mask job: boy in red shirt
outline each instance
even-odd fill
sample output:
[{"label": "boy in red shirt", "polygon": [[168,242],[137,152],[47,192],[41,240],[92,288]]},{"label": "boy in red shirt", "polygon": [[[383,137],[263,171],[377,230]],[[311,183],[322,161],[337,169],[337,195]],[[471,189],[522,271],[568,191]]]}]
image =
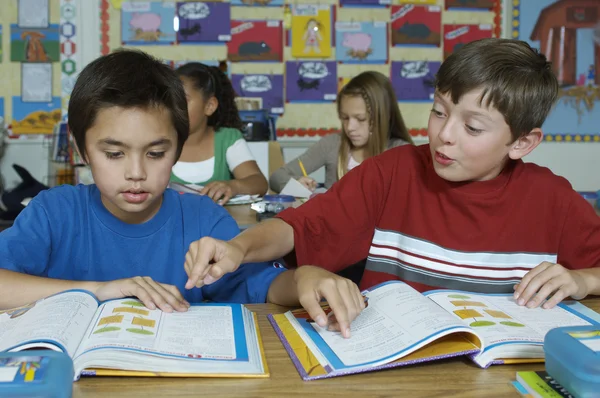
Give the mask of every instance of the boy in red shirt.
[{"label": "boy in red shirt", "polygon": [[521,40],[486,39],[467,44],[443,63],[436,77],[436,92],[428,124],[429,143],[421,146],[401,146],[369,160],[348,174],[328,191],[298,208],[283,211],[277,219],[259,224],[226,243],[208,238],[198,242],[194,257],[187,266],[190,285],[211,283],[243,262],[263,261],[287,254],[294,249],[298,266],[288,288],[296,288],[300,302],[322,327],[327,322],[317,303],[323,297],[329,301],[344,336],[349,336],[349,324],[364,307],[359,290],[353,283],[333,274],[363,259],[368,259],[359,288],[364,289],[385,281],[399,279],[422,291],[438,288],[458,289],[476,292],[501,293],[514,292],[518,305],[552,307],[568,296],[578,299],[600,291],[600,219],[589,204],[573,190],[568,181],[547,169],[521,160],[542,142],[541,126],[557,98],[558,84],[547,59]]}]

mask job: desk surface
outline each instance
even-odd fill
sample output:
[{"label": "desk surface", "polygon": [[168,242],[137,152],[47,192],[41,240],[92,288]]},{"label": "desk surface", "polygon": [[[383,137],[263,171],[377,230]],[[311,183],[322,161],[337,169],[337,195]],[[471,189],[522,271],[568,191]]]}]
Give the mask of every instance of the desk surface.
[{"label": "desk surface", "polygon": [[[191,378],[186,379],[164,378],[112,378],[106,377],[84,378],[74,384],[74,397],[184,397],[188,396],[221,397],[274,397],[315,396],[342,397],[352,396],[369,397],[386,397],[405,395],[415,397],[437,397],[458,396],[466,398],[471,397],[513,397],[518,396],[510,382],[515,379],[515,371],[544,370],[544,364],[496,365],[484,370],[477,367],[465,358],[460,358],[382,371],[307,382],[302,380],[266,317],[268,313],[283,312],[285,308],[268,304],[247,306],[259,315],[259,324],[263,339],[267,360],[271,375],[269,379],[213,379]],[[582,301],[590,308],[600,312],[600,297]]]}]

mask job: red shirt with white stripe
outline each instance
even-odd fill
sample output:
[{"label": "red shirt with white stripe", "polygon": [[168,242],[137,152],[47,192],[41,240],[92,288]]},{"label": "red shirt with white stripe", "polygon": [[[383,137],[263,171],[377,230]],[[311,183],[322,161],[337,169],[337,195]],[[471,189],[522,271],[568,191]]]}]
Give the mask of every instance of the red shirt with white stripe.
[{"label": "red shirt with white stripe", "polygon": [[351,171],[324,194],[319,195],[296,209],[288,209],[277,216],[293,227],[296,259],[298,265],[317,265],[335,273],[367,257],[367,263],[360,287],[365,289],[385,281],[399,279],[422,291],[438,288],[458,289],[476,292],[509,293],[528,271],[544,261],[558,263],[570,269],[578,269],[600,266],[600,219],[588,202],[572,189],[567,180],[552,173],[549,169],[521,161],[509,161],[499,176],[489,181],[458,183],[446,181],[434,172],[428,144],[418,146],[400,146],[368,160]]}]

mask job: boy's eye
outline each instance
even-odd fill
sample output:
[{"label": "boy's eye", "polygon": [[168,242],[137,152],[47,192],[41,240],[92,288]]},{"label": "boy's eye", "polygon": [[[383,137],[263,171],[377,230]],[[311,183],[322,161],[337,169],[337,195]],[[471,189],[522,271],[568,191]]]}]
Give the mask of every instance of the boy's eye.
[{"label": "boy's eye", "polygon": [[158,159],[163,158],[165,154],[165,152],[162,152],[154,151],[152,152],[148,152],[148,156],[151,158]]},{"label": "boy's eye", "polygon": [[474,128],[474,127],[467,125],[465,125],[466,128],[469,133],[474,134],[478,134],[482,132],[484,130]]},{"label": "boy's eye", "polygon": [[431,111],[434,115],[438,117],[442,117],[444,116],[443,112],[441,112],[437,110],[434,108],[432,108]]},{"label": "boy's eye", "polygon": [[123,154],[120,152],[113,152],[105,151],[105,154],[108,159],[115,159],[121,156]]}]

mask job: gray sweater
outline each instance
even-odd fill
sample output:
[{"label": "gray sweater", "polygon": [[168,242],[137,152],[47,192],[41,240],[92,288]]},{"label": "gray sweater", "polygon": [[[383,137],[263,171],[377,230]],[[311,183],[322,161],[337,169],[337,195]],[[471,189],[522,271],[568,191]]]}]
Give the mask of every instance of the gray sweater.
[{"label": "gray sweater", "polygon": [[[302,172],[300,168],[298,160],[301,160],[308,175],[324,166],[325,168],[325,186],[328,190],[337,180],[337,161],[339,149],[341,142],[341,133],[333,133],[325,136],[313,145],[303,154],[277,170],[271,175],[269,180],[270,188],[276,192],[280,192],[291,177],[298,178],[302,176]],[[391,139],[387,149],[397,146],[408,144],[404,140],[398,139]]]}]

